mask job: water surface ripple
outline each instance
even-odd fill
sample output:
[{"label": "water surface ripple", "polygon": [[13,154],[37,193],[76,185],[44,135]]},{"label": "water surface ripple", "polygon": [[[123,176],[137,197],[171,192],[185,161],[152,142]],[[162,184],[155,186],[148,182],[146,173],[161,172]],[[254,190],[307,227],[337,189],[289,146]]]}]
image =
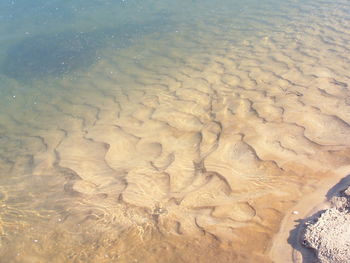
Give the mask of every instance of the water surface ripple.
[{"label": "water surface ripple", "polygon": [[312,191],[315,183],[334,175],[335,170],[350,163],[350,60],[350,6],[347,0],[277,1],[236,0],[204,1],[92,1],[17,1],[0,2],[0,262],[270,262],[269,249],[286,211],[301,198]]}]

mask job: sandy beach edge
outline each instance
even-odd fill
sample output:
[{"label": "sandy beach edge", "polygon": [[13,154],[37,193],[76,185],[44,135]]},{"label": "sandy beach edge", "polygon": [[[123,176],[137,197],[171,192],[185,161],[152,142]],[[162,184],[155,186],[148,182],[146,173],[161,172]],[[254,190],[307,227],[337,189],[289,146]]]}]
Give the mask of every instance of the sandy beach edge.
[{"label": "sandy beach edge", "polygon": [[284,262],[286,263],[290,262],[297,263],[308,263],[315,262],[315,258],[311,250],[304,248],[300,243],[301,227],[308,217],[323,209],[329,208],[328,196],[347,188],[350,184],[350,166],[343,166],[332,172],[335,176],[322,180],[315,185],[316,190],[303,198],[285,214],[286,215],[282,221],[279,232],[275,236],[273,240],[269,255],[272,261],[276,263]]}]

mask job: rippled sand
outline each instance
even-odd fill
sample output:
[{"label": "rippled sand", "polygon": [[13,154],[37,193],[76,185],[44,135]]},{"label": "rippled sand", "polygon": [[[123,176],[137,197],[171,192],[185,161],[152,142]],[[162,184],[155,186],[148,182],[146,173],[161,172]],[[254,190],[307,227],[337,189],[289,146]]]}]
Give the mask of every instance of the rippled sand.
[{"label": "rippled sand", "polygon": [[[274,237],[286,212],[305,195],[312,192],[314,183],[332,176],[337,168],[350,164],[350,115],[349,42],[350,28],[347,2],[341,2],[329,12],[326,5],[307,7],[315,13],[309,20],[294,20],[279,31],[266,33],[262,27],[261,33],[250,37],[233,38],[214,27],[210,29],[214,34],[200,36],[184,29],[176,34],[164,35],[157,40],[154,34],[129,49],[101,51],[101,60],[88,71],[79,73],[69,78],[35,82],[36,89],[22,97],[21,85],[10,79],[5,80],[15,87],[8,99],[7,112],[2,112],[0,118],[0,239],[1,262],[271,262],[268,253]],[[201,25],[207,29],[212,25]],[[145,44],[148,48],[140,51]]]}]

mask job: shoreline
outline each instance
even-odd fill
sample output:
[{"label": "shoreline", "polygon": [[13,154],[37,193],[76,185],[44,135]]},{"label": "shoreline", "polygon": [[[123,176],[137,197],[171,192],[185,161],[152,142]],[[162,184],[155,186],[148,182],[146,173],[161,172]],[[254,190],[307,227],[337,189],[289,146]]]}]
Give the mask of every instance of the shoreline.
[{"label": "shoreline", "polygon": [[322,180],[316,184],[316,190],[300,200],[299,200],[297,204],[287,211],[286,215],[282,221],[279,231],[274,236],[269,253],[272,262],[312,263],[316,259],[311,249],[305,248],[300,242],[302,226],[312,217],[317,216],[317,212],[326,209],[330,207],[329,199],[336,193],[344,189],[350,185],[350,166],[344,166],[337,169],[334,173],[336,176]]}]

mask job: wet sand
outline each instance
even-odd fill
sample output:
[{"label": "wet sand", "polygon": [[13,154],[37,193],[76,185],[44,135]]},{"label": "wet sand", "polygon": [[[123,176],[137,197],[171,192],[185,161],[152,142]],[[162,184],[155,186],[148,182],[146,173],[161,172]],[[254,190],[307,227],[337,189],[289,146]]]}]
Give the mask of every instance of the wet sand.
[{"label": "wet sand", "polygon": [[[10,79],[5,80],[15,87],[7,97],[9,113],[2,113],[0,118],[1,136],[0,216],[1,256],[9,262],[92,262],[270,262],[280,257],[281,248],[288,249],[287,232],[294,227],[294,220],[307,214],[309,205],[318,203],[321,193],[349,171],[338,171],[339,167],[350,166],[350,89],[348,47],[349,25],[343,18],[346,14],[346,1],[331,12],[316,5],[310,9],[320,16],[312,16],[310,21],[295,19],[280,31],[270,32],[262,28],[260,33],[247,37],[247,33],[233,37],[211,24],[200,24],[197,36],[185,28],[176,34],[144,36],[143,41],[123,50],[108,48],[97,52],[101,59],[89,69],[63,78],[37,81],[24,98],[20,84]],[[269,252],[277,244],[281,244],[277,252]],[[297,216],[291,215],[291,209],[300,211]],[[202,27],[214,34],[203,34]],[[266,24],[275,22],[266,18]]]},{"label": "wet sand", "polygon": [[295,206],[290,209],[283,220],[280,229],[273,239],[273,244],[270,252],[270,256],[273,262],[289,262],[304,263],[317,261],[314,252],[310,249],[302,245],[303,239],[303,232],[305,228],[305,223],[312,218],[318,218],[319,212],[326,210],[331,206],[329,201],[332,196],[342,190],[346,189],[350,184],[349,174],[350,172],[350,167],[346,166],[338,169],[335,176],[320,182],[316,187],[317,190],[301,199]]}]

